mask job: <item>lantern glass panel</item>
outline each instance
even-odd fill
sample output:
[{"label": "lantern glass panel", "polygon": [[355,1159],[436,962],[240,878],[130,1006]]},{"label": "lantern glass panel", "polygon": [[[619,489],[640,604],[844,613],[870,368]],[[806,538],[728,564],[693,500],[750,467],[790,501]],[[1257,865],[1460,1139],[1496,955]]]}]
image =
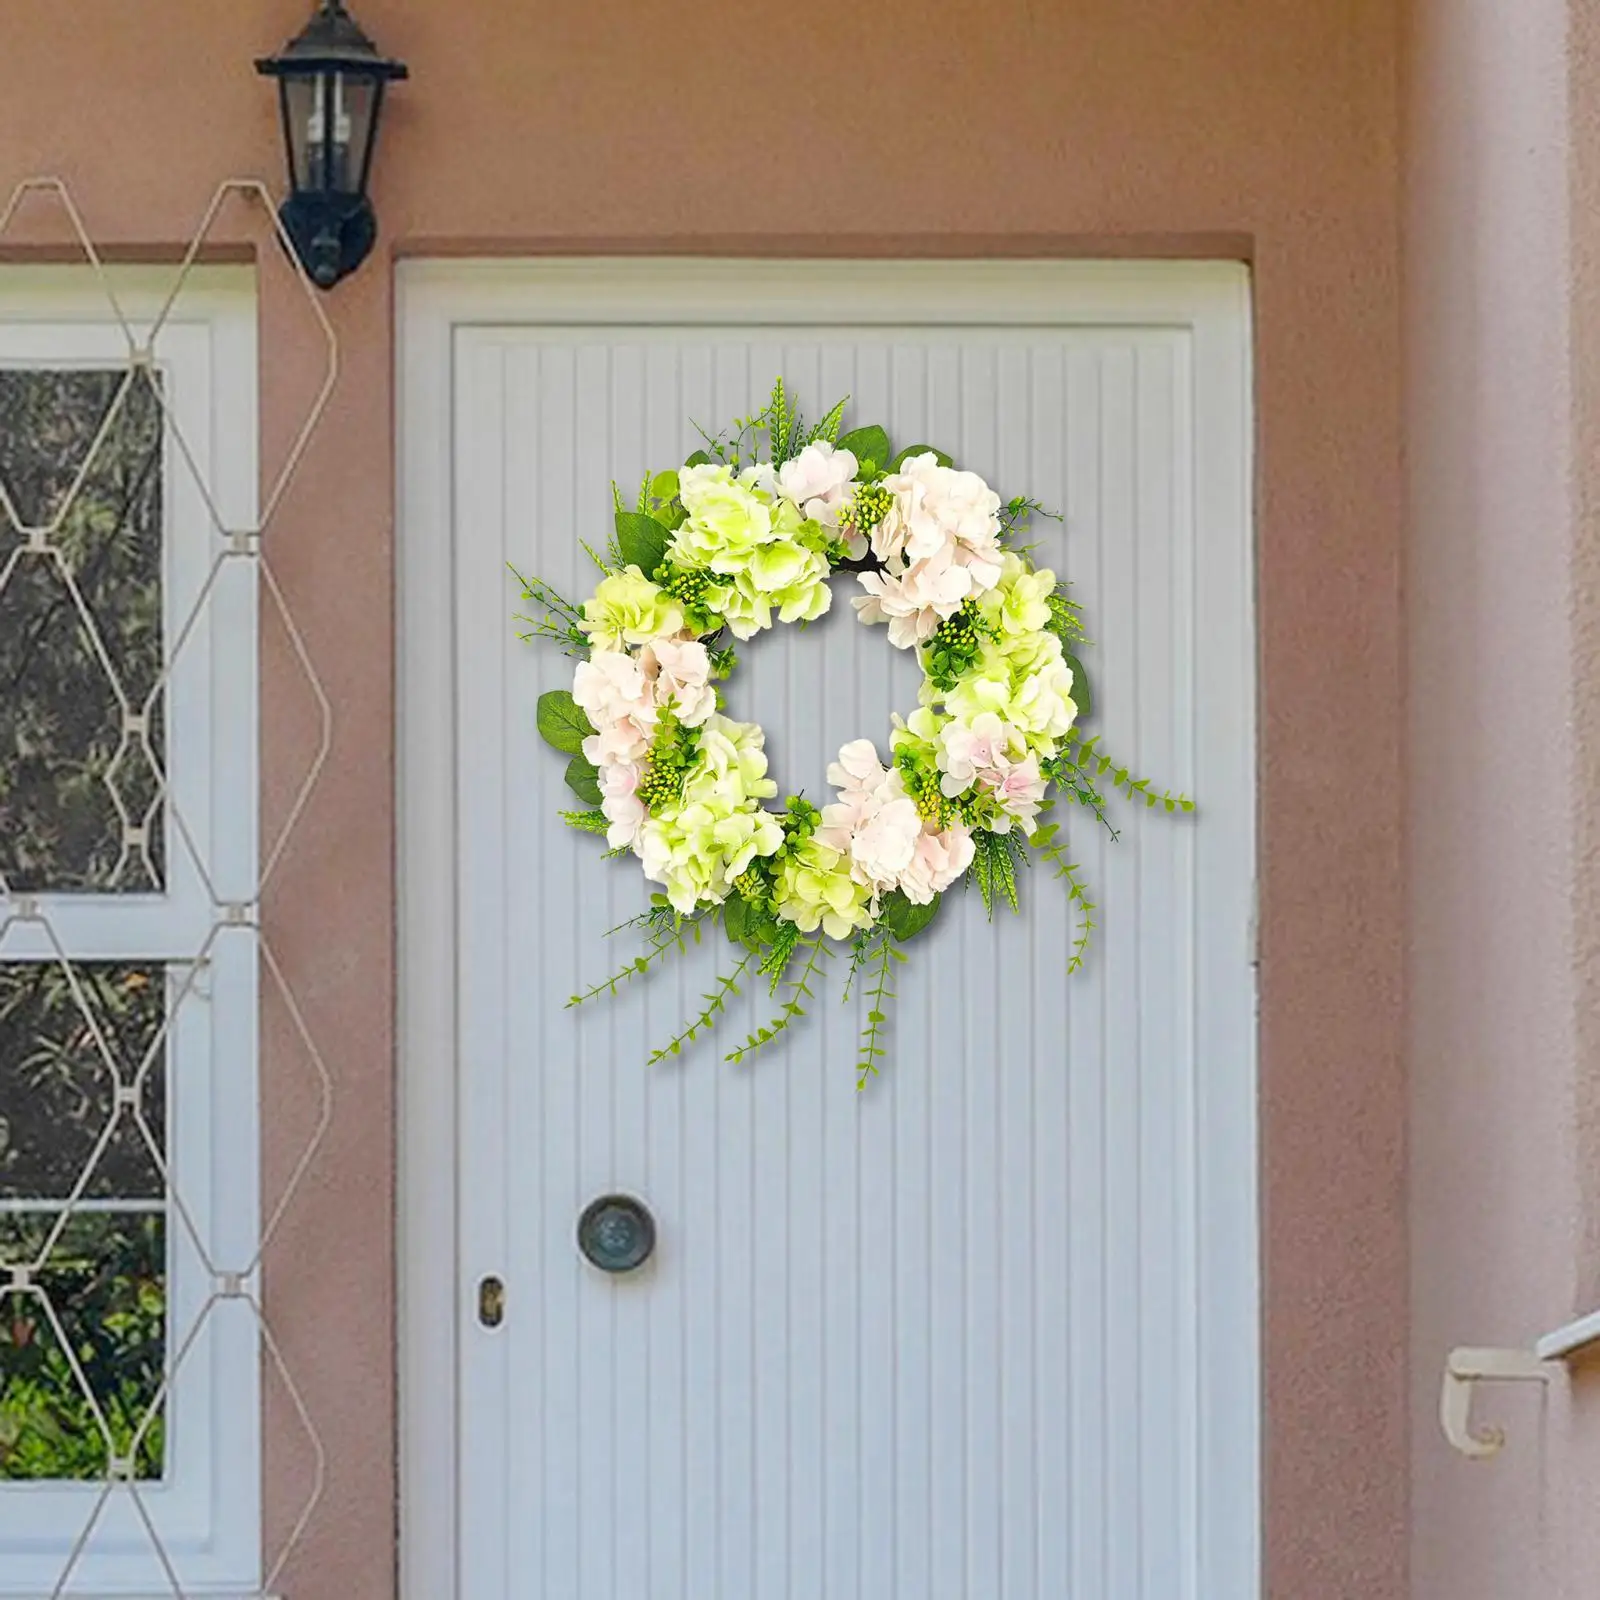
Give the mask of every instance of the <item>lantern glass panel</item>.
[{"label": "lantern glass panel", "polygon": [[301,192],[355,195],[362,192],[376,97],[376,85],[366,77],[336,71],[286,75],[282,84],[294,187]]},{"label": "lantern glass panel", "polygon": [[318,108],[326,99],[320,74],[286,74],[281,80],[286,134],[289,146],[292,186],[298,193],[322,188],[323,127]]},{"label": "lantern glass panel", "polygon": [[335,168],[340,180],[335,186],[341,193],[357,194],[365,191],[368,160],[378,97],[382,84],[367,75],[341,74],[335,77],[332,91],[334,98]]}]

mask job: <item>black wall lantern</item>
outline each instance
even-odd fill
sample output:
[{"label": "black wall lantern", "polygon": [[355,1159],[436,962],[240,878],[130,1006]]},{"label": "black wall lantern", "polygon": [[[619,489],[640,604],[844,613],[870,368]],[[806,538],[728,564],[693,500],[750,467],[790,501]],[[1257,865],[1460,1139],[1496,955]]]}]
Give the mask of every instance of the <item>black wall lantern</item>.
[{"label": "black wall lantern", "polygon": [[366,192],[384,90],[389,81],[407,77],[405,63],[384,57],[339,0],[322,0],[306,27],[275,56],[256,60],[257,72],[278,79],[291,191],[279,210],[284,226],[307,273],[320,288],[328,289],[364,261],[376,237],[376,219]]}]

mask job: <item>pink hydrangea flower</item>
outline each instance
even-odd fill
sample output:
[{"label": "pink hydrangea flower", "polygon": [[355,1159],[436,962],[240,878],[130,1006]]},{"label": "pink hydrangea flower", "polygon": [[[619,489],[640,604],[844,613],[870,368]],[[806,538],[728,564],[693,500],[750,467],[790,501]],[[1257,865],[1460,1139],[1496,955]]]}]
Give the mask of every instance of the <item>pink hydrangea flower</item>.
[{"label": "pink hydrangea flower", "polygon": [[884,486],[894,498],[890,510],[872,533],[872,550],[891,571],[947,554],[952,565],[971,570],[971,593],[987,591],[998,582],[1001,571],[999,497],[978,474],[940,465],[932,451],[909,457],[897,472],[884,479]]},{"label": "pink hydrangea flower", "polygon": [[815,835],[818,841],[849,858],[852,877],[878,895],[897,886],[902,873],[911,865],[923,823],[914,803],[907,795],[898,769],[884,769],[870,740],[854,740],[841,748],[839,761],[830,765],[827,778],[840,789],[839,800],[823,808],[822,821]]},{"label": "pink hydrangea flower", "polygon": [[641,651],[640,664],[646,680],[652,684],[655,705],[662,708],[670,706],[683,726],[701,726],[716,709],[716,692],[709,682],[711,667],[707,647],[696,639],[654,641]]},{"label": "pink hydrangea flower", "polygon": [[916,840],[912,860],[902,872],[897,885],[910,901],[916,904],[927,904],[951,886],[971,864],[976,850],[970,833],[961,823],[953,823],[941,831],[924,830]]},{"label": "pink hydrangea flower", "polygon": [[[852,451],[836,449],[829,441],[819,440],[805,446],[798,455],[785,462],[777,471],[778,490],[797,506],[803,516],[832,529],[837,529],[839,516],[853,495],[858,463]],[[852,554],[858,556],[866,552],[866,540],[857,538],[851,540]]]},{"label": "pink hydrangea flower", "polygon": [[642,766],[632,762],[617,762],[600,767],[600,781],[602,793],[602,810],[608,821],[606,836],[609,847],[637,849],[641,833],[648,814],[646,808],[636,794],[642,774]]},{"label": "pink hydrangea flower", "polygon": [[597,768],[611,762],[640,760],[648,751],[658,719],[653,691],[638,660],[627,652],[598,650],[575,668],[572,695],[597,732],[583,741],[584,754]]},{"label": "pink hydrangea flower", "polygon": [[889,622],[889,643],[899,649],[913,648],[931,636],[943,620],[953,616],[973,589],[971,569],[955,564],[949,548],[899,571],[861,573],[858,580],[868,592],[851,600],[863,623]]},{"label": "pink hydrangea flower", "polygon": [[941,773],[940,789],[948,798],[958,796],[990,774],[995,782],[1008,766],[1010,751],[1023,742],[995,712],[982,712],[968,723],[957,719],[945,724],[939,733],[940,748],[935,760]]},{"label": "pink hydrangea flower", "polygon": [[1048,783],[1041,773],[1037,753],[1028,749],[1024,736],[993,712],[985,710],[969,720],[955,719],[941,727],[936,761],[941,774],[941,792],[952,798],[967,792],[975,785],[992,796],[1007,820],[1000,830],[1005,832],[1012,820],[1022,823],[1025,833],[1033,833]]},{"label": "pink hydrangea flower", "polygon": [[1025,833],[1031,835],[1037,827],[1036,818],[1045,796],[1048,781],[1041,775],[1037,753],[1030,752],[1024,760],[1009,765],[994,787],[993,794],[1002,811],[1021,825]]}]

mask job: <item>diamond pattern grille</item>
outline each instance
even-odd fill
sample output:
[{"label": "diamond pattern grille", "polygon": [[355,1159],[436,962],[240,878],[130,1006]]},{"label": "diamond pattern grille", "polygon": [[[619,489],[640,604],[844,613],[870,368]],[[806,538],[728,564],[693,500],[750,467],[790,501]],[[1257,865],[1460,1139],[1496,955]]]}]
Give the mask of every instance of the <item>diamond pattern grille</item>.
[{"label": "diamond pattern grille", "polygon": [[[266,1385],[279,1389],[306,1440],[305,1496],[279,1549],[264,1553],[262,1596],[271,1594],[322,1500],[326,1457],[316,1424],[261,1301],[261,1261],[312,1168],[333,1114],[333,1076],[260,915],[261,894],[291,847],[333,748],[333,710],[271,558],[273,525],[338,379],[338,341],[309,281],[295,268],[301,297],[325,353],[320,384],[250,527],[231,526],[160,376],[161,338],[221,217],[244,210],[286,246],[270,195],[256,180],[225,181],[212,195],[153,320],[131,321],[68,186],[54,177],[20,182],[0,213],[0,241],[26,224],[53,223],[89,268],[127,351],[121,366],[69,379],[99,387],[99,422],[83,426],[84,405],[45,410],[30,427],[46,445],[23,464],[12,446],[0,442],[0,624],[20,598],[74,640],[74,702],[95,751],[31,858],[7,848],[6,786],[0,773],[0,975],[27,973],[11,987],[52,1023],[0,1027],[0,1040],[48,1036],[35,1082],[25,1062],[1,1063],[0,1188],[0,1357],[28,1347],[80,1396],[94,1436],[56,1443],[78,1459],[98,1485],[49,1595],[79,1593],[74,1577],[111,1505],[125,1498],[146,1537],[163,1592],[186,1600],[185,1576],[147,1500],[159,1473],[170,1399],[209,1323],[223,1316],[246,1316],[258,1334]],[[263,988],[285,1018],[316,1092],[314,1120],[277,1193],[261,1196],[259,1233],[243,1250],[211,1237],[167,1148],[165,1063],[169,1039],[229,941],[251,944]],[[304,771],[292,776],[283,824],[261,844],[253,885],[230,889],[187,799],[170,780],[164,729],[175,674],[203,632],[220,589],[240,563],[254,571],[263,612],[280,628],[317,733]],[[126,436],[131,421],[166,443],[170,470],[190,475],[216,535],[208,571],[185,616],[137,660],[107,625],[81,545],[110,440]],[[80,959],[62,941],[51,906],[57,892],[159,891],[165,881],[164,848],[182,852],[206,891],[209,926],[186,962],[113,967]],[[99,1370],[94,1330],[140,1309],[95,1300],[86,1283],[107,1228],[121,1229],[120,1250],[159,1269],[175,1229],[203,1267],[209,1286],[179,1327],[160,1297],[142,1383],[111,1385]],[[86,865],[78,874],[45,871],[44,857],[70,832]],[[72,1131],[51,1143],[56,1171],[39,1173],[39,1129],[65,1121]],[[138,1026],[108,1025],[107,995],[138,1013]],[[0,673],[25,669],[25,650],[0,640]],[[50,1202],[8,1215],[5,1197],[23,1189]],[[0,761],[15,761],[25,738],[0,743]],[[148,480],[122,485],[131,500],[151,492]],[[133,1291],[149,1313],[149,1285],[134,1276]],[[19,940],[30,947],[26,965],[16,964]]]}]

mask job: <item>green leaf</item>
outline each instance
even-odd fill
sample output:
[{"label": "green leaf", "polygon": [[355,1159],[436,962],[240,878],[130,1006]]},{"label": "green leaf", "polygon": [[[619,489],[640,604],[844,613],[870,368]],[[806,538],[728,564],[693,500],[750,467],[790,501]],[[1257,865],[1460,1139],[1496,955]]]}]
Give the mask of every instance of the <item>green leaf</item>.
[{"label": "green leaf", "polygon": [[722,928],[734,944],[741,944],[748,950],[760,950],[773,932],[773,918],[767,908],[756,901],[749,901],[740,894],[731,894],[722,903]]},{"label": "green leaf", "polygon": [[889,467],[890,471],[898,471],[907,459],[913,456],[932,452],[940,466],[948,467],[952,465],[952,458],[947,454],[930,445],[918,444],[905,447],[894,458]]},{"label": "green leaf", "polygon": [[893,890],[883,901],[879,922],[900,942],[908,941],[926,928],[938,914],[942,899],[937,894],[928,904],[914,904],[899,890]]},{"label": "green leaf", "polygon": [[1072,674],[1072,684],[1071,697],[1077,708],[1079,717],[1087,719],[1092,715],[1093,701],[1089,678],[1080,660],[1070,653],[1064,653],[1063,658]]},{"label": "green leaf", "polygon": [[685,466],[695,466],[712,464],[712,458],[705,450],[696,450],[687,457],[684,463]]},{"label": "green leaf", "polygon": [[667,529],[653,517],[645,513],[618,511],[615,518],[618,545],[624,565],[636,565],[646,577],[652,577],[664,560],[670,537]]},{"label": "green leaf", "polygon": [[596,807],[602,803],[603,797],[598,780],[598,769],[581,754],[574,755],[565,772],[565,782],[578,798]]},{"label": "green leaf", "polygon": [[737,894],[732,894],[723,905],[723,924],[730,940],[758,953],[775,939],[777,931],[776,922],[770,910],[764,903],[752,902]]},{"label": "green leaf", "polygon": [[537,729],[543,739],[556,750],[572,755],[581,754],[582,742],[596,731],[576,704],[569,690],[550,690],[538,698],[536,716]]},{"label": "green leaf", "polygon": [[892,452],[889,439],[884,429],[875,425],[854,429],[838,440],[836,448],[850,451],[860,464],[870,461],[881,467],[887,466]]},{"label": "green leaf", "polygon": [[722,912],[723,926],[730,940],[736,944],[743,944],[748,937],[754,909],[741,895],[733,894],[723,903]]}]

